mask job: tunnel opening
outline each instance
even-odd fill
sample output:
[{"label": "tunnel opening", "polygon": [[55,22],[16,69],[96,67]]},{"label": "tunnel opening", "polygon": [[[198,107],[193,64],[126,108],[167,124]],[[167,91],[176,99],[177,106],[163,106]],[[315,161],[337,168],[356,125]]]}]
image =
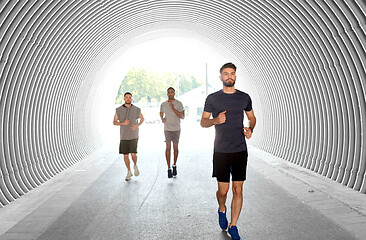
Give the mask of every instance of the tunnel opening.
[{"label": "tunnel opening", "polygon": [[[239,61],[223,47],[197,34],[189,33],[191,37],[187,37],[187,31],[169,30],[165,29],[144,34],[132,40],[135,44],[126,49],[121,49],[113,56],[111,56],[111,62],[104,66],[97,75],[101,76],[95,97],[98,100],[94,100],[99,106],[93,104],[93,109],[98,108],[97,113],[100,112],[99,116],[104,116],[99,120],[100,126],[100,135],[106,145],[116,144],[117,141],[109,142],[113,139],[118,140],[118,130],[110,124],[116,107],[122,105],[115,103],[118,90],[122,81],[130,69],[134,68],[146,70],[151,73],[160,73],[185,74],[194,76],[200,84],[197,88],[193,89],[186,95],[179,92],[179,82],[175,82],[173,87],[177,89],[176,96],[177,100],[182,100],[187,112],[187,118],[183,120],[184,124],[191,125],[199,125],[199,122],[207,93],[211,93],[222,89],[222,83],[219,79],[219,69],[224,63],[238,61],[234,63],[238,66],[238,80],[235,87],[256,96],[256,92],[253,92],[254,87],[250,82],[247,71]],[[154,107],[149,108],[145,106],[152,104],[141,104],[134,102],[138,107],[143,107],[142,112],[148,115],[145,117],[155,116],[155,118],[159,115],[161,101],[166,100],[166,89],[164,89],[164,96],[159,103],[154,103]],[[149,122],[160,122],[160,117],[155,119],[144,118]],[[261,104],[256,101],[255,105],[258,109]],[[206,94],[206,78],[208,86]],[[144,82],[137,83],[142,86]],[[146,125],[144,129],[150,129]],[[260,109],[256,110],[260,113]]]}]

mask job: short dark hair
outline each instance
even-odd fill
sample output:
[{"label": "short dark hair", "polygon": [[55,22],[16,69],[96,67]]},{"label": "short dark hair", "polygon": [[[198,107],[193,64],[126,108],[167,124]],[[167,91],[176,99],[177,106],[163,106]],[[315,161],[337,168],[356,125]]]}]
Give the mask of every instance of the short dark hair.
[{"label": "short dark hair", "polygon": [[131,95],[131,96],[133,95],[129,92],[127,92],[124,94],[124,98],[126,95]]},{"label": "short dark hair", "polygon": [[175,93],[175,89],[173,87],[169,87],[167,90],[167,93],[171,88]]},{"label": "short dark hair", "polygon": [[220,74],[221,74],[223,69],[227,68],[231,68],[235,70],[236,72],[236,67],[233,63],[229,62],[227,63],[225,63],[220,69]]}]

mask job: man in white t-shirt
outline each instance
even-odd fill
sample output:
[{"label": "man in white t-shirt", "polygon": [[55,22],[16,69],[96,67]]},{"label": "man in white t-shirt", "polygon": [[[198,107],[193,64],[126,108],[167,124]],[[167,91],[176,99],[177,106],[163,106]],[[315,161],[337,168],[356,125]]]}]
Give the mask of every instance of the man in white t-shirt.
[{"label": "man in white t-shirt", "polygon": [[[179,101],[174,98],[175,94],[174,88],[170,87],[167,90],[168,100],[162,103],[160,110],[160,115],[161,119],[164,124],[164,130],[166,146],[166,159],[168,167],[168,178],[172,178],[172,177],[177,175],[177,167],[176,167],[178,155],[178,146],[180,134],[180,119],[184,119],[185,116],[183,104]],[[171,146],[171,142],[173,142],[174,155],[174,159],[173,170],[170,166]]]}]

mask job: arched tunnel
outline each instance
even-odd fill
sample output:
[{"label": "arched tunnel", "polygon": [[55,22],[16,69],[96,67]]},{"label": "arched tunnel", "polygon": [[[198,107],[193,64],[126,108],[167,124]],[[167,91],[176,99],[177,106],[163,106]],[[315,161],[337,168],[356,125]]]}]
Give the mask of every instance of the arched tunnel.
[{"label": "arched tunnel", "polygon": [[172,29],[191,32],[217,43],[238,59],[248,72],[260,106],[260,127],[253,145],[268,152],[316,172],[366,194],[365,120],[366,114],[365,105],[365,43],[365,1],[149,1],[1,1],[1,63],[0,67],[1,79],[1,153],[0,203],[5,205],[42,183],[103,145],[102,127],[98,128],[99,110],[97,89],[103,85],[99,77],[103,72],[103,68],[111,57],[133,39],[146,33]]},{"label": "arched tunnel", "polygon": [[109,65],[129,47],[152,38],[177,35],[201,41],[232,59],[238,66],[247,72],[248,79],[245,83],[237,81],[239,88],[246,89],[252,96],[258,119],[254,139],[249,143],[257,148],[284,159],[362,193],[366,193],[366,145],[365,140],[366,96],[366,3],[362,0],[291,1],[179,0],[142,0],[130,1],[108,0],[69,1],[1,0],[0,5],[0,135],[0,206],[6,205],[20,197],[105,145],[104,127],[106,122],[111,125],[111,116],[104,117],[101,113],[115,98],[108,93],[116,85],[106,83],[103,79]]}]

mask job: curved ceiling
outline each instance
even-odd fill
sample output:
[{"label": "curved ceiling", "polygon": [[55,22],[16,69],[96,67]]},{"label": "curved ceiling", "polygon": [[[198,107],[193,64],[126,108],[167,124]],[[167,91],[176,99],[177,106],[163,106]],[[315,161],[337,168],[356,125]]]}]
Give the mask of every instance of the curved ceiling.
[{"label": "curved ceiling", "polygon": [[0,203],[4,205],[17,198],[102,146],[99,138],[102,131],[92,119],[98,119],[98,111],[95,107],[97,89],[101,84],[98,74],[104,68],[113,54],[136,38],[150,32],[167,29],[189,31],[221,46],[238,60],[240,65],[245,67],[257,92],[261,107],[261,126],[253,143],[257,147],[316,172],[366,194],[365,93],[365,69],[366,55],[365,18],[366,6],[364,0],[346,1],[262,1],[208,0],[142,0],[130,1],[108,0],[70,1],[14,1],[0,1],[0,135],[1,139],[0,152]]}]

